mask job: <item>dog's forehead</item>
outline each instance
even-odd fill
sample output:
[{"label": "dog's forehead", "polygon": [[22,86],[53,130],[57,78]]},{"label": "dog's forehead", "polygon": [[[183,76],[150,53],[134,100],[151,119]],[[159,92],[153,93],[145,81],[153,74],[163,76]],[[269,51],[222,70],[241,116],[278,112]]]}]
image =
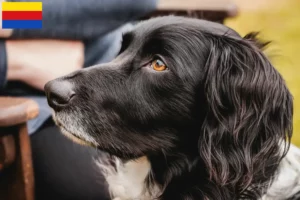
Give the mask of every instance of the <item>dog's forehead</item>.
[{"label": "dog's forehead", "polygon": [[134,30],[134,32],[138,35],[144,35],[148,33],[150,33],[156,30],[166,28],[171,28],[175,30],[176,28],[181,27],[193,28],[199,31],[201,31],[209,33],[216,35],[226,35],[230,37],[236,37],[240,38],[241,37],[237,32],[230,28],[224,25],[217,23],[199,19],[188,18],[184,17],[172,16],[168,16],[164,17],[159,17],[155,18],[139,23]]}]

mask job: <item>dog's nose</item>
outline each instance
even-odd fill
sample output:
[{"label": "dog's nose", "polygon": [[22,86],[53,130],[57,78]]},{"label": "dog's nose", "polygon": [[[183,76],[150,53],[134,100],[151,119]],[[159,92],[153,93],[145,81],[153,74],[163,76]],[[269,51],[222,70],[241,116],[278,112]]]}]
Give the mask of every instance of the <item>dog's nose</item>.
[{"label": "dog's nose", "polygon": [[75,95],[75,93],[72,88],[72,84],[68,81],[60,80],[55,80],[48,82],[44,87],[48,102],[49,105],[56,111],[64,107],[69,104],[71,100]]}]

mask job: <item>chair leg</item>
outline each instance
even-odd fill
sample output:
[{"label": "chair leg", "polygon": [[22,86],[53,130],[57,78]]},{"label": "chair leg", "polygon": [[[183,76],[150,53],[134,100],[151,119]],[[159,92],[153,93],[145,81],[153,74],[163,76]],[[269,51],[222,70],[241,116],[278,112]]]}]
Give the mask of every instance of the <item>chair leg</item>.
[{"label": "chair leg", "polygon": [[16,153],[15,141],[13,135],[5,135],[1,137],[0,138],[0,171],[9,166],[15,161]]},{"label": "chair leg", "polygon": [[25,200],[34,200],[34,175],[33,170],[32,155],[31,150],[30,139],[28,133],[27,126],[28,125],[24,124],[20,126],[19,131],[19,142],[20,162],[19,166],[22,171],[22,178],[24,186]]},{"label": "chair leg", "polygon": [[8,167],[4,170],[1,179],[1,184],[2,188],[0,190],[0,197],[4,189],[6,194],[4,194],[6,200],[34,200],[34,180],[32,160],[30,140],[28,133],[26,124],[21,124],[18,128],[16,133],[13,133],[16,149],[16,157],[14,162]]}]

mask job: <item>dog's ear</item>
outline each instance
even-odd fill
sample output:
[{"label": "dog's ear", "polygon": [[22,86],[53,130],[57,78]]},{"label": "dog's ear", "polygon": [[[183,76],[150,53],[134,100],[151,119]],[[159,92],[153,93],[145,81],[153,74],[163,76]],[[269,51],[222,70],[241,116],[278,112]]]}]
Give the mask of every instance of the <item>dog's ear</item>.
[{"label": "dog's ear", "polygon": [[225,36],[210,36],[210,53],[205,67],[204,90],[206,104],[205,113],[206,113],[199,141],[199,150],[201,157],[205,164],[210,175],[210,179],[224,194],[229,193],[241,194],[245,197],[259,196],[264,185],[267,184],[276,171],[279,163],[286,153],[289,146],[292,130],[292,97],[279,73],[275,69],[261,50],[264,45],[258,42],[254,35],[249,35],[245,38],[232,38]]},{"label": "dog's ear", "polygon": [[258,48],[262,50],[266,48],[271,42],[269,41],[263,41],[259,39],[258,40],[259,32],[251,32],[249,33],[248,34],[244,36],[244,39],[249,41],[255,44]]}]

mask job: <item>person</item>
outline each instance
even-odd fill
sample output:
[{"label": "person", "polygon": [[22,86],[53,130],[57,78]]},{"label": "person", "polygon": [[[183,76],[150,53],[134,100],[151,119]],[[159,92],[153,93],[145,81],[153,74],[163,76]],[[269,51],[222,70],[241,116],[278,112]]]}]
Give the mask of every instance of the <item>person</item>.
[{"label": "person", "polygon": [[[102,153],[94,149],[76,144],[63,136],[51,118],[51,112],[43,92],[44,84],[50,80],[69,73],[81,68],[110,61],[117,55],[121,44],[122,34],[132,28],[132,23],[154,10],[157,4],[157,0],[145,0],[141,1],[133,0],[62,0],[58,1],[48,0],[40,0],[43,4],[43,29],[30,29],[0,30],[0,77],[0,96],[20,96],[33,99],[38,103],[40,110],[38,117],[28,122],[28,129],[31,140],[35,177],[36,199],[49,200],[77,199],[94,200],[109,199],[106,182],[95,163],[95,159],[101,159]],[[17,0],[26,2],[32,0]]]}]

